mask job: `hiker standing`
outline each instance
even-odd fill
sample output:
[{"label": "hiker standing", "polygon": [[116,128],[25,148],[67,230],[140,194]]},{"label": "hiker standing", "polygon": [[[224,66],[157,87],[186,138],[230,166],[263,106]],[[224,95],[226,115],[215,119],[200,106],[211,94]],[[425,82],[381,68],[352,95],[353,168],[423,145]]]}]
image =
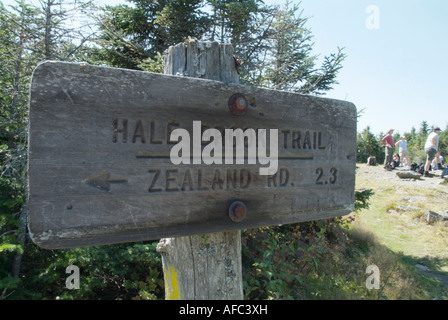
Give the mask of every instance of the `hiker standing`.
[{"label": "hiker standing", "polygon": [[395,145],[394,140],[392,136],[392,134],[394,131],[394,129],[389,129],[389,130],[386,136],[382,138],[381,143],[382,141],[383,146],[385,146],[385,156],[384,169],[388,170],[388,171],[392,170],[391,166],[393,159],[394,149]]},{"label": "hiker standing", "polygon": [[404,163],[406,163],[406,165],[410,167],[411,163],[408,152],[407,147],[407,141],[404,135],[400,137],[400,140],[394,145],[399,148],[399,151],[400,159],[404,167]]},{"label": "hiker standing", "polygon": [[425,153],[427,154],[427,158],[425,166],[425,170],[423,174],[423,176],[428,177],[430,177],[429,173],[430,165],[431,167],[431,162],[435,159],[437,163],[438,168],[441,168],[441,164],[439,158],[440,157],[435,157],[438,155],[439,135],[441,131],[441,129],[437,127],[433,130],[433,132],[429,134],[425,145]]}]

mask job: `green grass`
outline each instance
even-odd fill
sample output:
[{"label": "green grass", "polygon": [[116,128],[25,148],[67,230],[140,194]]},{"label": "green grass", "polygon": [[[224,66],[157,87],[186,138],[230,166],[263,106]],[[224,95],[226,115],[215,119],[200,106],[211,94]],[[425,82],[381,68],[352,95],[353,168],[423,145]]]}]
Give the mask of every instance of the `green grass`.
[{"label": "green grass", "polygon": [[[401,211],[397,208],[401,205],[406,207],[406,203],[401,203],[396,199],[400,197],[396,194],[382,193],[374,196],[371,200],[371,207],[367,210],[362,211],[359,215],[359,224],[372,231],[378,238],[381,243],[395,252],[402,252],[409,255],[418,256],[436,255],[442,258],[448,259],[448,231],[445,223],[436,223],[429,225],[424,220],[423,213],[429,210],[438,211],[433,206],[429,206],[434,203],[430,201],[426,203],[415,203],[411,206],[420,207],[422,210]],[[420,190],[419,195],[425,194],[426,190]],[[431,193],[428,198],[434,196]]]},{"label": "green grass", "polygon": [[[417,300],[448,299],[448,285],[439,276],[448,277],[448,222],[427,224],[424,218],[425,210],[440,211],[445,210],[448,197],[448,187],[433,187],[429,181],[422,183],[407,183],[368,168],[364,168],[357,173],[357,204],[362,203],[360,193],[365,196],[371,189],[374,193],[369,199],[369,206],[356,206],[363,208],[342,219],[322,221],[316,225],[283,226],[264,230],[253,230],[245,235],[245,239],[246,261],[246,289],[249,294],[249,298],[325,300]],[[366,283],[370,275],[366,269],[371,266],[377,266],[380,273],[379,289],[368,289]]]},{"label": "green grass", "polygon": [[[364,263],[368,261],[380,267],[383,275],[392,272],[393,276],[389,277],[384,293],[389,299],[432,299],[437,297],[448,299],[448,287],[443,285],[440,280],[422,274],[415,266],[418,264],[427,267],[429,272],[448,276],[448,223],[440,222],[428,225],[424,219],[424,212],[429,210],[436,211],[446,210],[447,196],[446,189],[435,186],[433,188],[421,187],[417,183],[410,186],[398,185],[391,181],[384,181],[371,179],[358,170],[357,179],[357,188],[372,188],[376,194],[370,199],[370,207],[356,214],[356,219],[352,226],[351,236],[359,249],[363,249],[363,254],[358,255],[357,263]],[[425,199],[411,203],[403,198],[403,196],[415,196],[424,197]],[[408,205],[416,208],[408,210],[403,210]],[[391,271],[391,265],[395,265],[395,270]]]}]

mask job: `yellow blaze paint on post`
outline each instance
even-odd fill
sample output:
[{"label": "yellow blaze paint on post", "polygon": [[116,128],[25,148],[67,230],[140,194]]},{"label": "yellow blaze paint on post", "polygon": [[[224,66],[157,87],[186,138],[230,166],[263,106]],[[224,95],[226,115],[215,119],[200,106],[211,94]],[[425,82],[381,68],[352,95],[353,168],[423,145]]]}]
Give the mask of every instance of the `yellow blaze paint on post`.
[{"label": "yellow blaze paint on post", "polygon": [[178,283],[178,276],[176,271],[174,267],[170,266],[169,265],[168,269],[164,268],[165,288],[165,299],[168,300],[180,300],[181,296]]}]

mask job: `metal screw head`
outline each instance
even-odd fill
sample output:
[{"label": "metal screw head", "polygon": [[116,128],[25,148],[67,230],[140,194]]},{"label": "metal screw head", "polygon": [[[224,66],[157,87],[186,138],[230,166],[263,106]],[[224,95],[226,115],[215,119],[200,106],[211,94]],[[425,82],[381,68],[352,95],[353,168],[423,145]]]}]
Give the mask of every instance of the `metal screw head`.
[{"label": "metal screw head", "polygon": [[235,115],[243,115],[247,112],[248,104],[246,98],[241,94],[237,93],[237,94],[232,95],[229,99],[228,105],[231,112]]},{"label": "metal screw head", "polygon": [[247,208],[245,204],[241,201],[234,201],[230,206],[228,210],[228,213],[231,220],[235,222],[239,222],[242,221],[245,217],[247,213]]}]

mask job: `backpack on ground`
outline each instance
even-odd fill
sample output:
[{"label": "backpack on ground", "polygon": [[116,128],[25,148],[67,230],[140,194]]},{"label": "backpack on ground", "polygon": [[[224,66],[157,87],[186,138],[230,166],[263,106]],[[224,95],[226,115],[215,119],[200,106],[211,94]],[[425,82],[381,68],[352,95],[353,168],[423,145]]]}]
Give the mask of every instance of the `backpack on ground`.
[{"label": "backpack on ground", "polygon": [[425,170],[425,164],[423,163],[421,164],[420,165],[417,172],[421,174],[424,174]]}]

